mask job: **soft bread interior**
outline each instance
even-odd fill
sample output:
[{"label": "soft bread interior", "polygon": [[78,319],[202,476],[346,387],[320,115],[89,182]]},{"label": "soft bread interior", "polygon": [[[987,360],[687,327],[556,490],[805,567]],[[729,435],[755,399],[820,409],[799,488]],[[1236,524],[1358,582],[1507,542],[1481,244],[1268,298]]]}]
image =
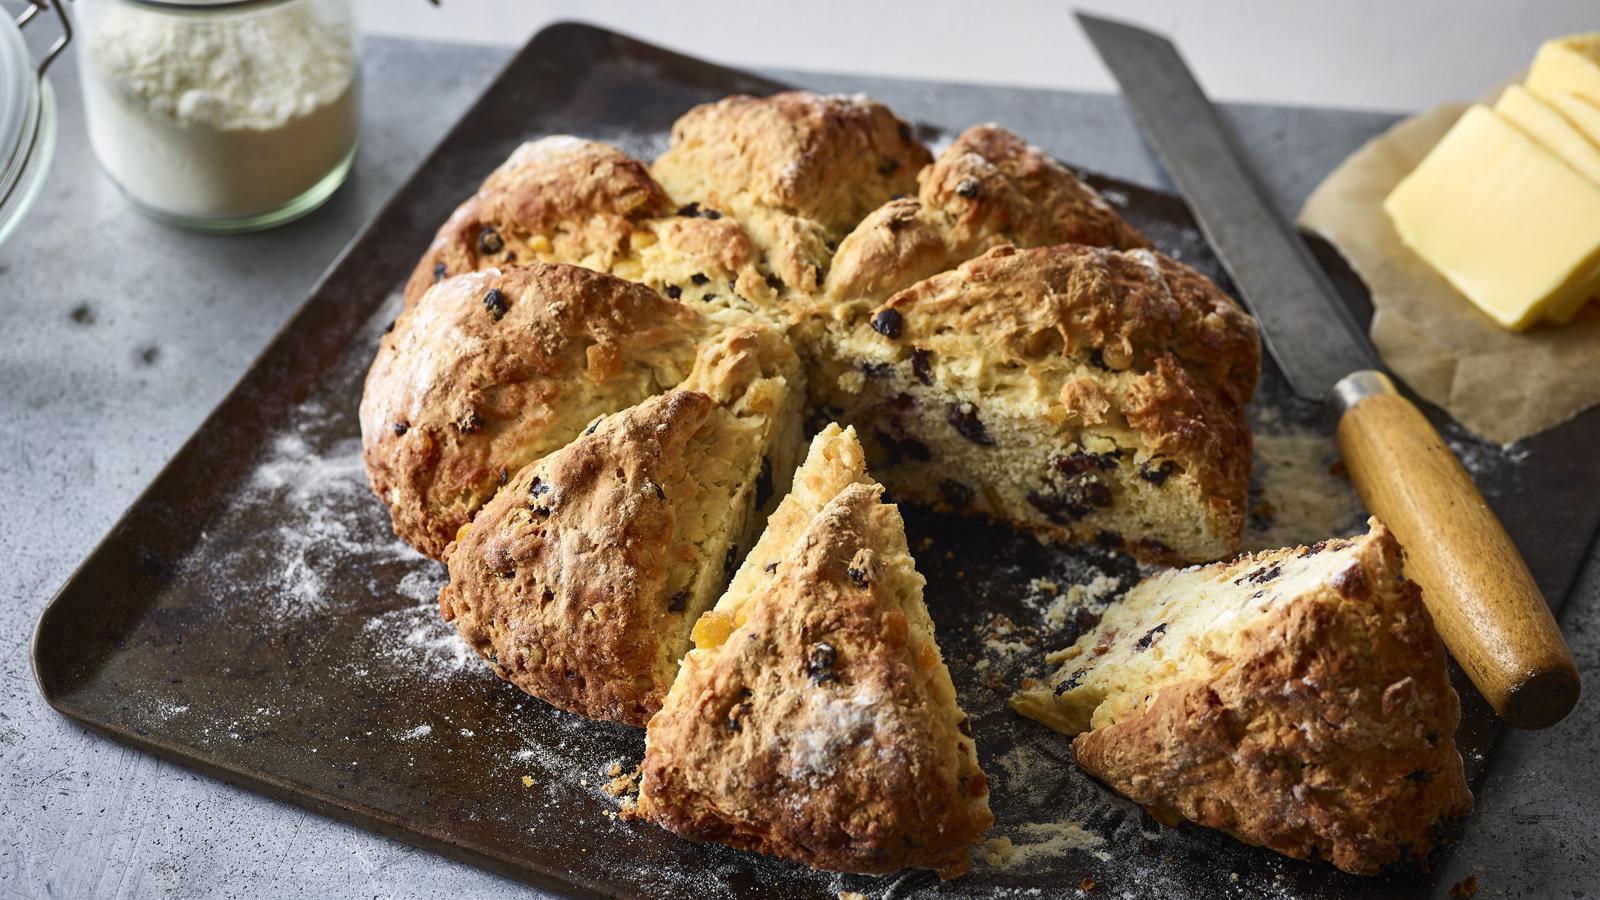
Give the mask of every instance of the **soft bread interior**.
[{"label": "soft bread interior", "polygon": [[1210,680],[1249,656],[1246,643],[1260,639],[1254,626],[1292,604],[1312,597],[1362,563],[1371,535],[1353,539],[1335,539],[1310,547],[1247,554],[1231,562],[1163,572],[1145,580],[1106,610],[1098,625],[1072,645],[1045,658],[1058,669],[1042,683],[1018,692],[1010,701],[1014,709],[1069,736],[1115,724],[1145,709],[1164,687],[1197,679]]},{"label": "soft bread interior", "polygon": [[869,343],[846,339],[844,350],[817,362],[814,391],[823,414],[862,423],[870,465],[898,497],[943,510],[1014,522],[1042,533],[1126,549],[1145,559],[1212,559],[1236,550],[1237,532],[1215,528],[1204,514],[1205,499],[1180,466],[1150,447],[1116,416],[1091,425],[1046,408],[1039,398],[1059,395],[1078,379],[1135,382],[1137,375],[1094,371],[1088,359],[1051,361],[1024,369],[985,365],[978,359],[935,353],[919,364]]},{"label": "soft bread interior", "polygon": [[1403,578],[1401,548],[1378,519],[1366,535],[1241,557],[1233,562],[1160,574],[1140,584],[1072,647],[1050,657],[1060,668],[1042,683],[1027,682],[1011,703],[1017,710],[1071,736],[1077,766],[1170,826],[1184,819],[1299,859],[1325,859],[1347,872],[1370,875],[1401,859],[1426,860],[1442,819],[1467,814],[1472,802],[1454,740],[1460,717],[1460,702],[1450,684],[1445,652],[1415,584]]},{"label": "soft bread interior", "polygon": [[[830,320],[812,346],[812,403],[821,416],[859,422],[872,469],[900,497],[947,510],[1008,521],[1052,539],[1099,542],[1147,560],[1190,561],[1215,559],[1235,552],[1243,520],[1242,497],[1216,496],[1218,483],[1243,492],[1249,433],[1227,387],[1237,375],[1187,371],[1175,353],[1192,351],[1183,341],[1201,342],[1203,308],[1173,286],[1165,263],[1147,249],[1118,253],[1079,247],[1021,251],[1003,248],[898,294],[866,318]],[[1124,311],[1106,309],[1119,284],[1140,300]],[[1187,430],[1183,443],[1170,438],[1179,428]]]}]

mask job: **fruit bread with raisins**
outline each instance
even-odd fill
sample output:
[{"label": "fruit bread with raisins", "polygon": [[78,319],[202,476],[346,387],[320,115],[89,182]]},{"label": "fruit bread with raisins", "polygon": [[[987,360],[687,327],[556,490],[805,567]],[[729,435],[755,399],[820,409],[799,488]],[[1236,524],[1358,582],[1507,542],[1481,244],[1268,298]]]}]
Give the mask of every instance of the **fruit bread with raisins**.
[{"label": "fruit bread with raisins", "polygon": [[415,306],[431,286],[449,277],[495,267],[541,262],[578,265],[641,283],[674,299],[684,299],[705,310],[725,308],[751,314],[772,307],[777,293],[757,267],[759,253],[742,226],[707,203],[675,204],[642,164],[611,145],[559,134],[523,144],[446,221],[415,268],[405,288],[405,306]]},{"label": "fruit bread with raisins", "polygon": [[812,293],[822,285],[839,242],[870,212],[898,195],[915,191],[917,174],[932,159],[909,126],[885,106],[863,95],[834,96],[791,90],[766,97],[733,96],[689,109],[673,126],[670,147],[651,165],[651,174],[680,202],[696,201],[731,213],[745,228],[763,256],[766,270],[779,292],[789,297]]},{"label": "fruit bread with raisins", "polygon": [[1375,517],[1363,536],[1243,556],[1235,561],[1162,573],[1145,580],[1109,607],[1096,627],[1047,660],[1060,668],[1042,682],[1027,683],[1012,699],[1012,707],[1071,737],[1078,765],[1170,826],[1183,818],[1296,858],[1326,858],[1345,871],[1369,875],[1407,855],[1425,861],[1441,820],[1468,814],[1472,802],[1454,740],[1461,710],[1449,681],[1445,652],[1414,582],[1403,578],[1401,548]]},{"label": "fruit bread with raisins", "polygon": [[813,406],[824,416],[861,424],[872,465],[895,496],[939,508],[1001,520],[1057,541],[1098,541],[1147,560],[1198,562],[1235,553],[1243,526],[1251,459],[1251,438],[1244,411],[1259,374],[1259,347],[1252,319],[1199,273],[1150,249],[1116,250],[1067,244],[1023,250],[1005,246],[895,293],[864,316],[829,319],[811,357]]},{"label": "fruit bread with raisins", "polygon": [[450,580],[439,596],[442,613],[499,676],[555,706],[592,718],[642,726],[660,705],[685,650],[693,623],[719,596],[773,503],[786,493],[803,444],[799,429],[803,384],[793,352],[780,336],[762,326],[737,328],[706,348],[683,387],[597,420],[571,443],[518,472],[479,513],[447,552]]},{"label": "fruit bread with raisins", "polygon": [[920,866],[954,878],[970,865],[970,848],[992,824],[986,779],[978,764],[970,727],[939,651],[898,511],[868,477],[854,431],[830,425],[816,437],[788,495],[726,593],[695,627],[695,641],[660,712],[648,724],[639,812],[684,837],[764,852],[832,870],[875,874]]},{"label": "fruit bread with raisins", "polygon": [[520,468],[570,443],[597,416],[621,410],[678,385],[690,372],[701,347],[721,330],[698,312],[644,287],[576,266],[533,264],[489,269],[448,279],[432,287],[383,336],[367,377],[360,407],[365,466],[374,491],[388,504],[396,533],[424,554],[439,560],[460,527]]},{"label": "fruit bread with raisins", "polygon": [[[791,92],[766,98],[733,97],[686,112],[652,172],[611,146],[574,138],[550,137],[524,145],[446,222],[407,286],[410,307],[436,295],[446,309],[430,315],[404,315],[375,360],[364,400],[363,431],[370,477],[404,538],[434,557],[505,476],[569,441],[583,422],[674,386],[689,352],[732,322],[765,321],[785,328],[809,370],[812,422],[840,418],[861,424],[874,470],[899,495],[948,510],[1007,522],[1056,540],[1093,540],[1120,546],[1144,559],[1193,561],[1223,557],[1236,550],[1245,505],[1250,446],[1242,408],[1253,392],[1261,354],[1252,320],[1200,275],[1145,248],[1147,241],[1072,173],[1033,146],[991,124],[968,129],[932,162],[905,123],[874,101]],[[563,321],[564,337],[533,341],[513,292],[482,282],[482,271],[508,272],[532,260],[573,263],[636,281],[666,296],[652,306],[614,286],[617,329],[585,336],[581,317],[607,317],[606,291],[538,291],[539,316]]]},{"label": "fruit bread with raisins", "polygon": [[918,176],[916,194],[895,199],[871,212],[840,243],[821,296],[813,299],[805,315],[850,322],[901,289],[1003,245],[1027,248],[1070,243],[1124,250],[1150,246],[1148,239],[1119,216],[1103,198],[1054,158],[998,125],[988,124],[967,128]]}]

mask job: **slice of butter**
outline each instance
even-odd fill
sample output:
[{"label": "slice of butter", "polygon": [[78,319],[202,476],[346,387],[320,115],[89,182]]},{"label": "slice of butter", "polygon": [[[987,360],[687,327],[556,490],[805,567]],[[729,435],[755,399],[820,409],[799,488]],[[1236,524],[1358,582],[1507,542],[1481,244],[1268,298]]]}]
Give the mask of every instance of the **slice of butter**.
[{"label": "slice of butter", "polygon": [[1572,92],[1562,91],[1552,95],[1548,101],[1552,107],[1592,141],[1600,143],[1600,106]]},{"label": "slice of butter", "polygon": [[1522,330],[1546,318],[1559,322],[1571,317],[1600,287],[1600,188],[1485,106],[1475,104],[1385,200],[1384,207],[1404,242],[1477,306],[1506,328]]},{"label": "slice of butter", "polygon": [[1572,92],[1600,104],[1600,31],[1552,39],[1543,43],[1538,51],[1525,83],[1528,90],[1549,102],[1559,92]]},{"label": "slice of butter", "polygon": [[1567,118],[1520,85],[1511,85],[1504,91],[1494,107],[1494,112],[1516,126],[1590,180],[1600,183],[1600,147]]}]

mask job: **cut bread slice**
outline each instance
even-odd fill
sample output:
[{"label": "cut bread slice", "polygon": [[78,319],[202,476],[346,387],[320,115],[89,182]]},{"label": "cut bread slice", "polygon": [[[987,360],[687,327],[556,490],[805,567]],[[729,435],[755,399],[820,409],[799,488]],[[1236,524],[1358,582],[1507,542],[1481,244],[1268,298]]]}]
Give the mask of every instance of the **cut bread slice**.
[{"label": "cut bread slice", "polygon": [[1365,536],[1243,556],[1235,561],[1159,574],[1140,583],[1072,646],[1047,658],[1060,668],[1043,683],[1029,682],[1011,699],[1014,709],[1072,737],[1079,766],[1169,825],[1183,818],[1297,858],[1326,858],[1345,871],[1368,875],[1408,854],[1425,860],[1438,821],[1470,812],[1471,800],[1454,740],[1460,705],[1448,677],[1444,650],[1415,584],[1403,578],[1401,550],[1389,531],[1374,517]]},{"label": "cut bread slice", "polygon": [[1205,562],[1237,553],[1246,503],[1252,443],[1243,407],[1255,388],[1261,355],[1253,319],[1194,270],[1153,252],[1061,245],[1027,250],[1002,247],[897,293],[854,324],[831,320],[825,350],[812,360],[811,394],[818,415],[860,423],[871,468],[897,497],[952,511],[1000,520],[1059,541],[1095,541],[1120,547],[1143,559]]},{"label": "cut bread slice", "polygon": [[[744,622],[751,603],[794,547],[795,543],[825,505],[852,483],[874,484],[866,471],[864,454],[853,427],[841,428],[837,423],[830,423],[812,439],[804,464],[795,471],[791,488],[778,505],[757,542],[740,566],[714,613],[709,613],[696,623],[696,639],[720,643],[725,636]],[[707,634],[721,634],[714,639]]]},{"label": "cut bread slice", "polygon": [[853,431],[832,426],[816,437],[791,494],[781,504],[728,592],[695,628],[695,641],[660,712],[649,725],[639,804],[641,813],[683,837],[767,853],[838,872],[881,873],[919,866],[953,878],[969,867],[969,849],[994,822],[969,726],[938,648],[897,508],[881,501],[882,488],[867,479]]},{"label": "cut bread slice", "polygon": [[739,328],[706,348],[686,384],[699,390],[676,390],[596,421],[575,442],[518,472],[447,550],[451,580],[439,595],[442,614],[501,677],[557,707],[586,716],[642,726],[659,707],[688,643],[692,624],[724,589],[742,552],[748,547],[769,501],[787,489],[799,449],[799,405],[804,394],[796,358],[781,337],[765,328]]}]

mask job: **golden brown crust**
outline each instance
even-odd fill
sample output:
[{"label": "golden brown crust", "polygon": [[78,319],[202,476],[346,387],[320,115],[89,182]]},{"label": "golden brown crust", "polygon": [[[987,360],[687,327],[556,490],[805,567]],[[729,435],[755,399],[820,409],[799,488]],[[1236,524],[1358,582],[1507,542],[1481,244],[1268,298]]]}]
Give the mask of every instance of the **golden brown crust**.
[{"label": "golden brown crust", "polygon": [[[1377,519],[1351,565],[1313,593],[1289,600],[1266,618],[1249,624],[1239,643],[1245,649],[1209,678],[1188,680],[1162,687],[1149,704],[1132,716],[1079,736],[1074,743],[1079,766],[1172,825],[1181,817],[1297,858],[1325,858],[1346,871],[1368,875],[1403,857],[1425,858],[1434,841],[1433,828],[1443,818],[1467,814],[1472,803],[1454,741],[1460,704],[1449,682],[1444,650],[1414,583],[1402,580],[1400,548]],[[1267,572],[1275,560],[1317,551],[1302,548],[1252,557],[1253,572]],[[1253,582],[1271,590],[1273,580],[1256,575]]]},{"label": "golden brown crust", "polygon": [[981,344],[997,364],[1031,364],[1054,357],[1097,353],[1109,371],[1145,371],[1167,356],[1197,379],[1240,405],[1251,398],[1260,373],[1259,340],[1254,320],[1235,302],[1191,268],[1151,250],[1115,251],[1076,244],[1020,250],[1004,246],[892,296],[873,312],[893,309],[904,318],[902,343],[947,334],[969,335],[975,348]]},{"label": "golden brown crust", "polygon": [[705,201],[738,216],[767,257],[768,268],[793,291],[808,292],[820,287],[836,242],[869,212],[896,194],[914,191],[916,174],[931,158],[909,127],[884,106],[863,96],[825,96],[799,90],[766,97],[735,96],[691,109],[673,127],[671,147],[653,165],[651,171],[676,199]]},{"label": "golden brown crust", "polygon": [[1027,248],[1071,243],[1125,250],[1151,246],[1141,233],[1123,220],[1098,194],[1052,157],[1010,132],[991,124],[967,128],[919,177],[918,197],[893,201],[868,215],[840,245],[827,280],[828,304],[862,301],[878,302],[896,291],[1004,244]]},{"label": "golden brown crust", "polygon": [[674,206],[664,190],[651,178],[646,166],[607,144],[565,136],[552,136],[520,146],[444,224],[410,276],[405,291],[405,306],[414,305],[431,286],[447,277],[493,267],[541,261],[528,245],[531,238],[544,235],[560,261],[575,263],[588,256],[620,254],[639,220],[669,214]]},{"label": "golden brown crust", "polygon": [[698,344],[709,332],[705,321],[692,310],[638,285],[573,266],[533,265],[488,270],[447,280],[429,290],[427,300],[404,313],[383,340],[367,377],[361,407],[364,456],[372,488],[389,504],[396,532],[423,553],[438,559],[458,528],[521,466],[568,443],[595,416],[623,408],[679,383],[691,369]]},{"label": "golden brown crust", "polygon": [[[1199,383],[1169,355],[1155,359],[1150,369],[1125,381],[1113,405],[1136,436],[1147,459],[1169,460],[1178,467],[1167,478],[1170,483],[1175,473],[1194,485],[1208,530],[1220,536],[1230,536],[1223,553],[1236,552],[1244,522],[1253,452],[1251,432],[1243,410],[1236,402]],[[1148,543],[1132,545],[1131,552],[1147,560],[1193,562],[1197,557],[1187,554],[1171,555],[1170,549]],[[1075,404],[1069,387],[1063,394],[1063,402],[1085,423],[1098,413],[1092,406]],[[1096,400],[1105,401],[1115,394],[1103,391],[1096,394]],[[1219,556],[1213,552],[1198,558]],[[1109,419],[1112,412],[1100,413]]]},{"label": "golden brown crust", "polygon": [[881,486],[850,483],[822,509],[750,609],[748,618],[717,651],[697,650],[686,661],[666,705],[649,726],[640,808],[661,825],[686,837],[777,855],[833,870],[882,874],[910,866],[932,868],[949,878],[966,870],[969,848],[991,824],[986,784],[969,741],[959,735],[959,713],[921,604],[919,577],[911,613],[888,568],[908,565],[899,515],[880,501]]},{"label": "golden brown crust", "polygon": [[752,311],[768,307],[776,296],[757,268],[758,250],[738,222],[698,203],[677,208],[641,163],[611,145],[565,136],[551,136],[521,145],[443,225],[406,284],[405,306],[413,306],[431,286],[451,276],[489,268],[541,262],[579,265],[635,281],[687,301]]},{"label": "golden brown crust", "polygon": [[696,556],[678,525],[676,508],[695,490],[688,453],[694,439],[718,410],[707,395],[677,390],[605,419],[593,433],[518,473],[480,513],[449,555],[450,582],[439,595],[442,614],[501,677],[555,706],[593,718],[643,725],[659,706],[669,684],[657,677],[664,642],[687,635],[687,610],[673,608],[676,571]]}]

